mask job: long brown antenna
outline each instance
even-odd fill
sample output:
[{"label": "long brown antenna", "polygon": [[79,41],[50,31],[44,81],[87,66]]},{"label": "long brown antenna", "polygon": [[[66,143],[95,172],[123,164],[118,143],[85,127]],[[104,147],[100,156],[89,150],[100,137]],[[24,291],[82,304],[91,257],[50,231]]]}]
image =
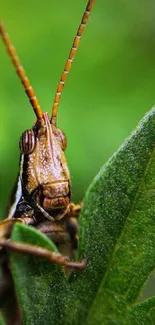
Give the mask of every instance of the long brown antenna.
[{"label": "long brown antenna", "polygon": [[25,89],[27,95],[29,99],[34,111],[37,118],[40,119],[42,118],[42,111],[39,104],[34,92],[34,91],[30,83],[20,62],[15,49],[11,43],[8,36],[7,32],[6,32],[2,21],[0,19],[0,32],[3,41],[12,60],[14,67],[15,65],[16,71]]},{"label": "long brown antenna", "polygon": [[75,38],[74,39],[72,47],[70,51],[69,56],[66,62],[64,70],[61,76],[60,82],[59,82],[54,100],[54,103],[52,109],[52,115],[51,120],[52,124],[56,124],[56,120],[57,116],[58,108],[59,103],[62,92],[64,86],[70,69],[80,42],[81,37],[85,29],[87,23],[93,6],[95,2],[95,0],[89,0],[85,11],[82,18],[81,23],[79,27]]}]

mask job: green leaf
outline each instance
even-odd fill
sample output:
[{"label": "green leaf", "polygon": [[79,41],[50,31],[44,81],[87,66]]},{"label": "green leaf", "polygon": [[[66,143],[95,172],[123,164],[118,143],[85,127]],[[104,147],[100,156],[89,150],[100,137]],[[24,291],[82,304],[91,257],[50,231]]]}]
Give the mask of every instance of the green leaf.
[{"label": "green leaf", "polygon": [[[11,259],[12,270],[18,297],[22,309],[25,325],[45,324],[78,325],[84,324],[89,325],[131,325],[139,325],[147,323],[152,316],[155,306],[155,297],[140,304],[135,304],[147,280],[155,267],[155,162],[155,109],[153,108],[145,117],[132,134],[102,169],[90,186],[86,194],[80,220],[78,259],[82,259],[82,254],[88,258],[88,266],[84,272],[73,272],[67,281],[62,270],[58,267],[40,259],[13,253]],[[33,243],[55,250],[54,246],[48,239],[33,228],[20,225],[16,225],[12,235],[13,240]]]},{"label": "green leaf", "polygon": [[[33,257],[28,255],[24,255],[17,253],[11,253],[11,263],[14,282],[15,282],[16,290],[24,319],[23,324],[31,325],[54,324],[62,324],[63,314],[63,307],[65,296],[67,289],[65,278],[64,270],[57,266],[37,257]],[[15,224],[11,240],[29,243],[45,247],[52,251],[57,251],[53,243],[48,238],[31,227],[19,224]]]},{"label": "green leaf", "polygon": [[83,274],[74,273],[70,279],[71,285],[71,293],[66,310],[66,324],[81,324],[81,320],[86,324],[105,324],[109,325],[116,324],[124,324],[124,316],[127,310],[137,299],[145,282],[155,266],[155,152],[154,148],[155,140],[155,109],[153,108],[140,123],[137,128],[114,155],[100,172],[95,179],[88,190],[84,202],[84,206],[80,220],[80,232],[79,255],[84,254],[87,256],[89,263],[87,268]]},{"label": "green leaf", "polygon": [[125,325],[154,325],[155,323],[155,297],[153,297],[141,303],[139,303],[135,305],[129,310],[126,321]]},{"label": "green leaf", "polygon": [[6,325],[6,323],[5,323],[1,313],[0,314],[0,325]]}]

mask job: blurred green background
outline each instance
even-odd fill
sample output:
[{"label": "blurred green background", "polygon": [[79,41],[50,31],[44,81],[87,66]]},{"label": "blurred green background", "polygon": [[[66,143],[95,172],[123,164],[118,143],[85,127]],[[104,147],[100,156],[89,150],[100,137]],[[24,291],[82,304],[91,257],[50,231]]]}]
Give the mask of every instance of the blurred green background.
[{"label": "blurred green background", "polygon": [[[155,101],[155,25],[154,21],[155,2],[146,0],[129,1],[117,0],[97,0],[78,51],[63,93],[59,110],[58,124],[66,133],[68,140],[67,157],[72,179],[73,200],[77,202],[82,199],[88,186],[101,167],[129,134],[143,116],[153,105]],[[70,0],[47,0],[41,1],[31,0],[0,0],[0,11],[7,30],[30,80],[35,90],[44,111],[51,112],[51,107],[57,85],[83,12],[86,5],[87,0],[74,1]],[[2,42],[0,42],[0,106],[1,110],[0,125],[0,216],[4,215],[6,204],[18,170],[19,151],[18,146],[19,137],[24,130],[33,126],[34,116],[31,107],[12,65]]]}]

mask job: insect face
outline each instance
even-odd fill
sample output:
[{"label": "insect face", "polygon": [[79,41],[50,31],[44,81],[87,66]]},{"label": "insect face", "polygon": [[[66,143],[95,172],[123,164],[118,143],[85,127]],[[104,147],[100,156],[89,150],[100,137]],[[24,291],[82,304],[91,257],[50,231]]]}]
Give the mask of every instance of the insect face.
[{"label": "insect face", "polygon": [[32,129],[33,130],[28,130],[23,133],[20,142],[21,157],[20,176],[24,195],[29,201],[31,196],[34,197],[34,192],[36,201],[47,211],[50,211],[54,209],[60,209],[64,208],[68,205],[70,198],[70,176],[64,152],[66,145],[66,138],[63,132],[52,124],[47,113],[44,113],[42,119],[36,121]]}]

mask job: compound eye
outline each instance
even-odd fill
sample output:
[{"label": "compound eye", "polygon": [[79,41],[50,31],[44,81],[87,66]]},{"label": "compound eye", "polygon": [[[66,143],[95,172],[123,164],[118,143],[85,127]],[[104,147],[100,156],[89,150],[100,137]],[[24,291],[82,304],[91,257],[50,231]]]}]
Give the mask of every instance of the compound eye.
[{"label": "compound eye", "polygon": [[67,146],[67,139],[64,133],[61,129],[57,129],[57,134],[61,143],[62,147],[62,149],[64,152]]},{"label": "compound eye", "polygon": [[27,130],[25,131],[24,131],[20,139],[19,146],[21,153],[25,154],[29,154],[32,153],[35,147],[36,139],[35,141],[35,136],[33,130]]}]

